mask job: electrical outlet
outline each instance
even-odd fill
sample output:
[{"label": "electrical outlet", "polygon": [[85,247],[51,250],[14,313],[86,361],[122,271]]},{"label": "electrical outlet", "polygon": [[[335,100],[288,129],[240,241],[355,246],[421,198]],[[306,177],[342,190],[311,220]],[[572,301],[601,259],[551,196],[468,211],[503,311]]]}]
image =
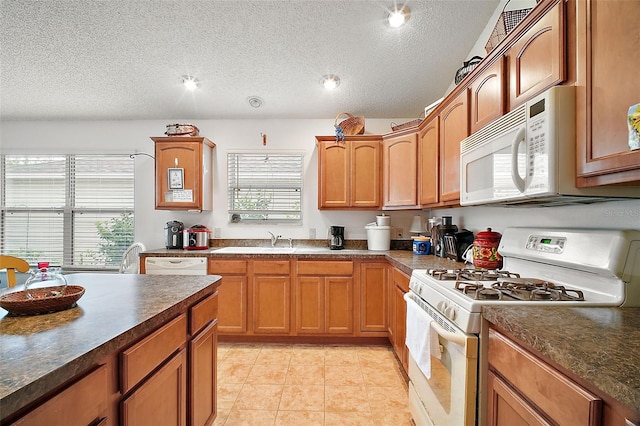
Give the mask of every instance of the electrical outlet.
[{"label": "electrical outlet", "polygon": [[404,228],[402,227],[396,227],[396,238],[400,239],[404,238]]},{"label": "electrical outlet", "polygon": [[309,228],[309,239],[316,239],[316,228]]},{"label": "electrical outlet", "polygon": [[214,238],[221,238],[221,228],[214,228]]}]

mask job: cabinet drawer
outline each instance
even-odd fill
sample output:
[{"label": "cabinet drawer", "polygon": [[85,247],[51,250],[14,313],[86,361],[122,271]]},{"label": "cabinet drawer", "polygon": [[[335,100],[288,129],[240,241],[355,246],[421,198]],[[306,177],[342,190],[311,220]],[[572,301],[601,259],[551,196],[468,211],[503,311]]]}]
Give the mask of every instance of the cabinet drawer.
[{"label": "cabinet drawer", "polygon": [[253,266],[253,270],[254,274],[271,275],[289,275],[290,271],[290,263],[287,259],[286,261],[254,261]]},{"label": "cabinet drawer", "polygon": [[353,273],[353,261],[297,261],[297,273],[300,275],[324,275],[322,276],[332,275],[351,276]]},{"label": "cabinet drawer", "polygon": [[123,394],[127,392],[162,363],[166,359],[178,349],[185,344],[187,335],[187,321],[186,314],[182,314],[128,349],[121,353],[121,391]]},{"label": "cabinet drawer", "polygon": [[190,309],[190,325],[189,333],[193,336],[199,332],[206,325],[217,317],[218,307],[218,292],[216,292],[200,302],[199,302]]},{"label": "cabinet drawer", "polygon": [[523,396],[545,412],[552,419],[559,424],[589,425],[598,423],[601,415],[601,400],[574,382],[564,375],[497,332],[490,330],[489,337],[489,361],[490,369],[496,371],[508,382],[518,389]]},{"label": "cabinet drawer", "polygon": [[92,372],[47,401],[17,421],[12,425],[41,425],[62,426],[85,425],[90,424],[99,419],[104,417],[107,407],[107,399],[108,379],[106,365],[102,365]]},{"label": "cabinet drawer", "polygon": [[247,262],[240,260],[227,260],[223,261],[219,260],[214,260],[210,259],[208,272],[211,274],[247,274]]}]

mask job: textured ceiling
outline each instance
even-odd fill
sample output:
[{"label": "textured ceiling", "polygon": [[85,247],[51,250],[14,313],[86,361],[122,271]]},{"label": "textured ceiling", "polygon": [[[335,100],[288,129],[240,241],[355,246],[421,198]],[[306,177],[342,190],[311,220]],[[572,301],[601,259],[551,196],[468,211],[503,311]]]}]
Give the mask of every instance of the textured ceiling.
[{"label": "textured ceiling", "polygon": [[[370,118],[417,117],[424,106],[442,96],[497,6],[499,0],[407,0],[412,12],[407,25],[396,30],[384,25],[387,12],[394,0],[237,0],[233,1],[139,0],[50,0],[44,1],[0,0],[1,67],[0,82],[0,117],[4,120],[85,120],[260,118],[329,118],[344,110]],[[194,75],[202,81],[199,91],[186,93],[179,82],[184,74]],[[342,85],[329,93],[318,83],[324,74],[338,74]],[[259,95],[265,102],[260,109],[250,107],[246,98]]]}]

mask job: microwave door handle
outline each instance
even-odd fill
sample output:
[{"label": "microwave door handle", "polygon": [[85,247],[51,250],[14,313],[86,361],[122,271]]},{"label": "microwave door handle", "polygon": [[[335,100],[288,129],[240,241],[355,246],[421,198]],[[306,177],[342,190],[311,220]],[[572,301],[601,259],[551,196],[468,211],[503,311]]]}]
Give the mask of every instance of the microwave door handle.
[{"label": "microwave door handle", "polygon": [[517,133],[512,143],[511,148],[511,171],[512,179],[516,187],[521,193],[525,193],[525,180],[520,176],[518,168],[518,149],[519,145],[525,141],[525,132],[526,128],[522,127]]}]

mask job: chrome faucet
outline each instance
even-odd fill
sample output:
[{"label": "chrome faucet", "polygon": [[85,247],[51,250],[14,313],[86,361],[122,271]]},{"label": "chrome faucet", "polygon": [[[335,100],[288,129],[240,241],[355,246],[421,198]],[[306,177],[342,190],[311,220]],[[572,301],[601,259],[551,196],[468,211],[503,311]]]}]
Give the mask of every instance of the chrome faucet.
[{"label": "chrome faucet", "polygon": [[291,238],[288,238],[289,248],[293,248],[293,238],[289,237]]},{"label": "chrome faucet", "polygon": [[271,237],[271,246],[274,247],[275,247],[276,243],[277,243],[278,239],[282,237],[281,235],[274,235],[272,232],[268,231]]}]

